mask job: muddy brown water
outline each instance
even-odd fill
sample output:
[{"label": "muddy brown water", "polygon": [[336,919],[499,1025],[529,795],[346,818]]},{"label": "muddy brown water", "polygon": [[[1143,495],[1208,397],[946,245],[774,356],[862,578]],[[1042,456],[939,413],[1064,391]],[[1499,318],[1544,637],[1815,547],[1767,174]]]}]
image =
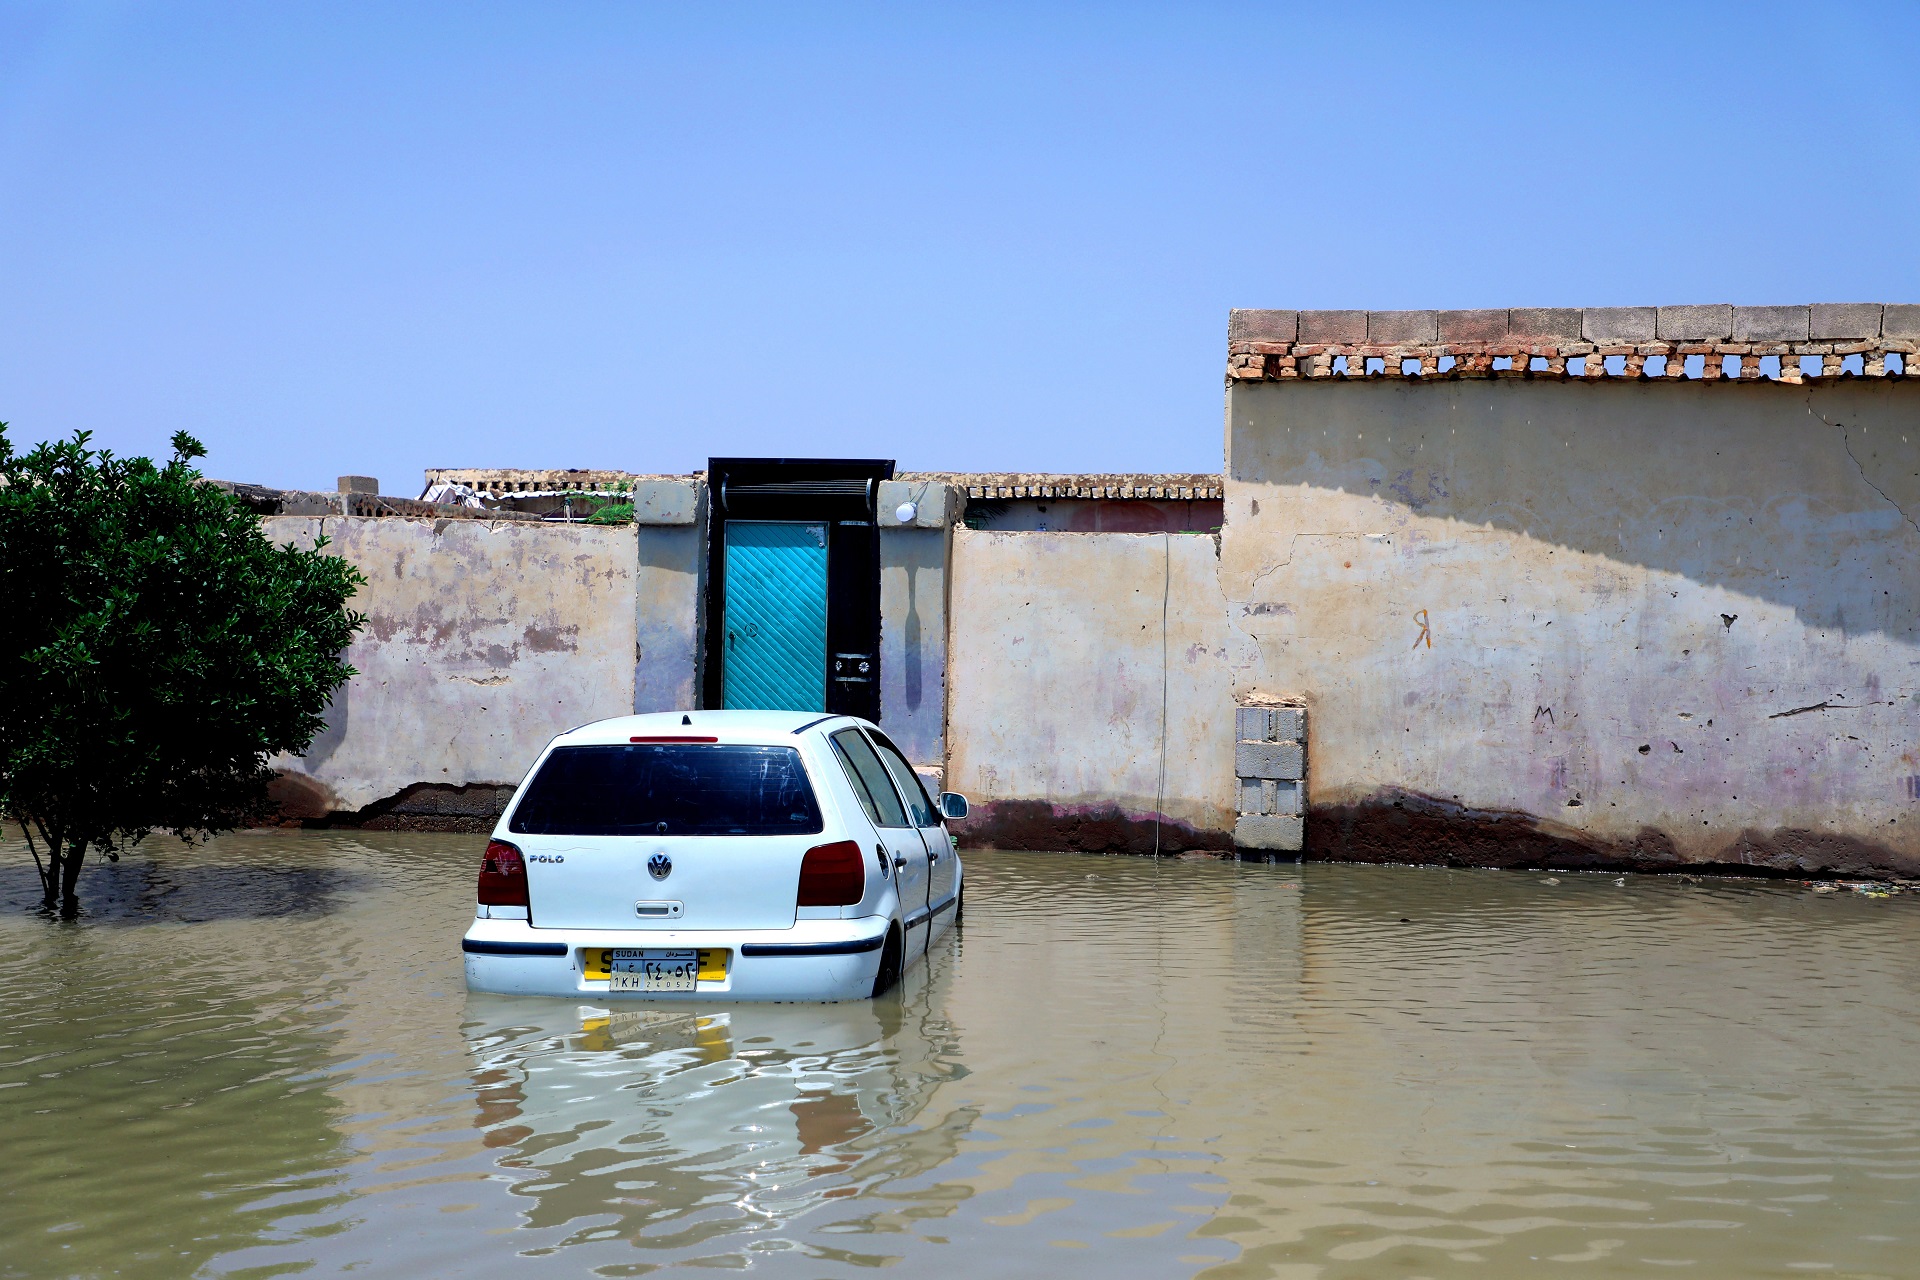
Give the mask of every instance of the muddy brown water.
[{"label": "muddy brown water", "polygon": [[62,926],[29,915],[31,872],[17,844],[0,851],[0,1276],[630,1276],[697,1263],[783,1276],[840,1276],[897,1264],[904,1274],[1247,1277],[1920,1275],[1920,898],[1814,894],[1782,883],[1203,861],[1013,853],[967,855],[969,919],[894,998],[836,1006],[651,1008],[469,995],[457,943],[469,913],[477,843],[472,837],[250,832],[193,853],[167,847],[87,874],[88,919]]}]

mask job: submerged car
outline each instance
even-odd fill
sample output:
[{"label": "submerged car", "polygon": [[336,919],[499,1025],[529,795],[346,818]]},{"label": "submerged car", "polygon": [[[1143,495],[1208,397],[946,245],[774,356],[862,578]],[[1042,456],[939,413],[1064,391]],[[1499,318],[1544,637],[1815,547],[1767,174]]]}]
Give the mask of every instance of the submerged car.
[{"label": "submerged car", "polygon": [[551,741],[498,822],[479,873],[476,916],[463,941],[467,983],[480,991],[590,999],[839,1001],[877,995],[892,986],[962,914],[962,866],[944,819],[965,817],[966,800],[949,792],[932,800],[908,760],[875,725],[852,717],[773,711],[697,711],[621,717],[574,729]]}]

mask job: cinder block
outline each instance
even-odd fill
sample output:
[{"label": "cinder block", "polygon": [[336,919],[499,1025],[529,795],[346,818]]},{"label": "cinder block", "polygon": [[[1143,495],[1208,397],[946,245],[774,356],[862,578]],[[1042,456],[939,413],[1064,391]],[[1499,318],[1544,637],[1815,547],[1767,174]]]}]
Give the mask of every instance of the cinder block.
[{"label": "cinder block", "polygon": [[1359,344],[1367,341],[1368,312],[1360,310],[1309,310],[1298,313],[1298,340],[1303,343],[1326,344]]},{"label": "cinder block", "polygon": [[1448,343],[1491,342],[1506,338],[1510,313],[1503,309],[1482,309],[1478,310],[1446,310],[1437,313],[1437,332],[1439,341]]},{"label": "cinder block", "polygon": [[1303,848],[1304,820],[1299,816],[1274,815],[1270,816],[1249,816],[1240,816],[1235,823],[1234,840],[1237,847],[1251,849],[1286,852],[1298,852]]},{"label": "cinder block", "polygon": [[[922,486],[899,480],[886,480],[879,483],[876,494],[877,521],[882,528],[911,527],[917,520],[917,500],[921,495],[917,492]],[[916,502],[916,517],[904,523],[897,518],[898,507],[907,502]]]},{"label": "cinder block", "polygon": [[[880,482],[876,497],[877,514],[880,527],[889,529],[908,528],[935,529],[946,527],[959,504],[954,499],[949,486],[935,482],[894,480]],[[906,503],[914,504],[914,513],[911,519],[903,522],[898,517],[899,508]]]},{"label": "cinder block", "polygon": [[635,481],[632,493],[635,523],[639,525],[690,525],[695,522],[698,500],[698,489],[695,481],[679,479],[657,479]]},{"label": "cinder block", "polygon": [[1291,343],[1296,340],[1299,312],[1291,310],[1232,309],[1229,315],[1229,342],[1278,342]]},{"label": "cinder block", "polygon": [[1266,784],[1273,788],[1273,794],[1267,801],[1267,813],[1272,814],[1300,814],[1306,807],[1299,781],[1276,782]]},{"label": "cinder block", "polygon": [[373,495],[377,496],[380,492],[379,481],[375,477],[349,475],[337,477],[337,492],[342,493]]},{"label": "cinder block", "polygon": [[1378,345],[1393,345],[1415,343],[1431,343],[1437,339],[1436,311],[1376,311],[1369,313],[1368,328],[1368,342]]},{"label": "cinder block", "polygon": [[1241,814],[1264,814],[1270,812],[1265,791],[1266,783],[1259,779],[1247,778],[1237,780],[1238,793],[1237,804],[1237,812]]},{"label": "cinder block", "polygon": [[929,487],[924,500],[920,503],[916,523],[920,528],[944,528],[950,525],[957,516],[964,503],[958,491],[952,485],[938,484]]},{"label": "cinder block", "polygon": [[1686,306],[1664,306],[1657,308],[1656,337],[1664,341],[1721,341],[1729,338],[1732,330],[1732,308],[1729,303]]},{"label": "cinder block", "polygon": [[1279,741],[1297,740],[1304,742],[1305,738],[1304,724],[1305,714],[1304,710],[1297,708],[1276,708],[1272,710],[1271,739]]},{"label": "cinder block", "polygon": [[1808,340],[1809,308],[1804,306],[1733,307],[1732,328],[1733,339],[1738,342],[1799,342]]},{"label": "cinder block", "polygon": [[1855,303],[1829,303],[1811,305],[1809,339],[1815,341],[1857,341],[1881,336],[1883,304]]},{"label": "cinder block", "polygon": [[1586,308],[1583,312],[1583,336],[1587,341],[1604,344],[1636,343],[1654,341],[1656,334],[1656,309],[1651,307],[1616,307],[1612,308]]},{"label": "cinder block", "polygon": [[1243,742],[1267,742],[1273,739],[1272,709],[1256,707],[1241,707],[1236,709],[1236,740]]},{"label": "cinder block", "polygon": [[1509,335],[1516,340],[1531,342],[1568,342],[1581,340],[1584,333],[1583,312],[1577,308],[1515,308],[1510,311]]},{"label": "cinder block", "polygon": [[1889,304],[1884,307],[1881,329],[1881,336],[1891,339],[1909,341],[1920,340],[1920,304]]},{"label": "cinder block", "polygon": [[1262,743],[1242,742],[1236,744],[1235,775],[1241,778],[1299,779],[1304,777],[1304,750],[1298,742],[1276,742]]}]

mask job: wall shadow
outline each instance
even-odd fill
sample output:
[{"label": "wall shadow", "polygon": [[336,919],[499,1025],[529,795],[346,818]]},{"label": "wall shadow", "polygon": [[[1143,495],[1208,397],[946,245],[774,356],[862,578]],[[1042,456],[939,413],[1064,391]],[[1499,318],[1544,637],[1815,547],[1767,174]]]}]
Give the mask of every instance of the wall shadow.
[{"label": "wall shadow", "polygon": [[1845,633],[1882,632],[1911,640],[1920,624],[1912,607],[1920,576],[1920,379],[1855,379],[1796,387],[1772,383],[1670,384],[1663,379],[1568,381],[1542,379],[1378,379],[1359,384],[1318,380],[1234,385],[1230,402],[1229,481],[1306,488],[1291,495],[1259,495],[1266,514],[1252,514],[1230,493],[1226,536],[1243,570],[1287,562],[1294,532],[1336,533],[1315,519],[1315,489],[1368,497],[1412,515],[1511,532],[1533,541],[1664,572],[1787,606],[1807,626]]}]

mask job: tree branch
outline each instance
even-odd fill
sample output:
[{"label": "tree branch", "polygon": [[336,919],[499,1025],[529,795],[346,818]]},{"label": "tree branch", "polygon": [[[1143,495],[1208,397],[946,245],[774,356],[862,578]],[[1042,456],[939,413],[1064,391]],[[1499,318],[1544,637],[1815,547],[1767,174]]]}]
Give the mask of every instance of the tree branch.
[{"label": "tree branch", "polygon": [[[48,871],[43,865],[39,850],[33,838],[33,826],[37,824],[32,820],[15,815],[20,822],[23,833],[29,846],[43,890],[43,898],[51,898],[53,893],[52,884]],[[44,839],[44,828],[42,834]]]}]

